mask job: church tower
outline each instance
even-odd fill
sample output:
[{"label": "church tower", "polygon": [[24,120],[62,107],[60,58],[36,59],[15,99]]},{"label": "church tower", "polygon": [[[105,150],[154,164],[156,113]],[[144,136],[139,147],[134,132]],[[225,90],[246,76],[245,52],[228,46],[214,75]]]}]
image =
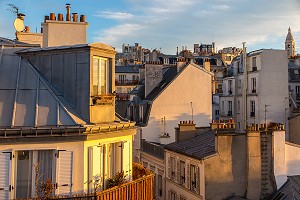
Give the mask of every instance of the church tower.
[{"label": "church tower", "polygon": [[285,50],[289,51],[288,52],[288,56],[289,58],[295,56],[295,44],[293,36],[291,32],[291,30],[289,26],[287,37],[286,35],[285,46]]}]

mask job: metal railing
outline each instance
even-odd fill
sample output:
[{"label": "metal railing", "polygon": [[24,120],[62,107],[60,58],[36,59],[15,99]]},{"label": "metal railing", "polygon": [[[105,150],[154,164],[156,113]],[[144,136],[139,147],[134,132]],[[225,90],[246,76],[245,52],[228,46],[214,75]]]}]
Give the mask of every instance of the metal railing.
[{"label": "metal railing", "polygon": [[129,85],[138,85],[139,84],[139,80],[116,80],[115,83],[116,86]]}]

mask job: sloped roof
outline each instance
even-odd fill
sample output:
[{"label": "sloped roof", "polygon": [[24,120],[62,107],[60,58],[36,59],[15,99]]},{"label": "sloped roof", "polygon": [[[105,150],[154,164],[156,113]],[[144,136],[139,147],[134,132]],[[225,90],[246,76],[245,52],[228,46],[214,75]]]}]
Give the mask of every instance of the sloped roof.
[{"label": "sloped roof", "polygon": [[85,123],[81,120],[73,114],[66,107],[54,93],[44,77],[39,74],[39,73],[26,59],[22,58],[8,49],[3,49],[3,52],[0,52],[0,127],[4,128],[11,127],[42,127],[62,125],[63,126],[73,126]]},{"label": "sloped roof", "polygon": [[267,200],[299,200],[300,198],[300,175],[297,175],[293,176],[289,176],[287,180],[283,186],[269,197],[268,196]]},{"label": "sloped roof", "polygon": [[179,153],[193,158],[201,160],[208,156],[212,155],[216,153],[215,148],[215,141],[214,137],[215,135],[215,131],[207,131],[209,132],[202,133],[197,135],[191,139],[178,142],[174,142],[169,144],[165,146],[165,149]]},{"label": "sloped roof", "polygon": [[139,70],[140,66],[116,66],[115,69],[115,73],[139,73]]},{"label": "sloped roof", "polygon": [[31,47],[38,47],[41,45],[35,44],[30,44],[18,41],[19,40],[14,40],[6,38],[0,37],[0,45],[11,46],[16,46]]}]

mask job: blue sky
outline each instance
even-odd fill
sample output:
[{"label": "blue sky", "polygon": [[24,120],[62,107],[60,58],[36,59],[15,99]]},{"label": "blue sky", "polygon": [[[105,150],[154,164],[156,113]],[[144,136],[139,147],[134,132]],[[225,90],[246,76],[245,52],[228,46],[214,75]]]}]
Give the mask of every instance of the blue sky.
[{"label": "blue sky", "polygon": [[49,15],[50,12],[66,14],[65,3],[71,3],[71,12],[76,12],[79,14],[85,14],[89,23],[88,32],[88,42],[103,42],[113,46],[119,51],[123,43],[128,44],[133,44],[138,41],[142,46],[150,49],[161,48],[162,52],[175,55],[176,47],[187,46],[192,49],[194,43],[208,43],[215,42],[218,49],[229,46],[242,47],[242,41],[247,42],[248,51],[263,48],[283,49],[288,27],[290,26],[300,53],[300,0],[184,0],[83,0],[71,0],[65,1],[51,0],[0,0],[0,36],[14,39],[14,32],[13,23],[15,15],[7,10],[7,4],[11,3],[20,8],[20,11],[26,15],[25,24],[31,26],[31,31],[40,30],[41,23],[45,15]]}]

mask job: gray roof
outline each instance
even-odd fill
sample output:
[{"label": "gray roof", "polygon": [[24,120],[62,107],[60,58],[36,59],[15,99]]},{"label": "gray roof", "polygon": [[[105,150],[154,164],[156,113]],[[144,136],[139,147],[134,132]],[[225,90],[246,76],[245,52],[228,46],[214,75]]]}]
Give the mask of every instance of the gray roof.
[{"label": "gray roof", "polygon": [[140,66],[138,65],[134,66],[116,66],[115,69],[115,73],[139,73],[139,70]]},{"label": "gray roof", "polygon": [[23,127],[39,127],[56,126],[60,125],[65,126],[73,126],[85,123],[74,115],[71,110],[67,109],[68,105],[62,103],[60,99],[55,95],[50,85],[44,77],[25,59],[16,54],[10,49],[3,49],[0,53],[0,128]]},{"label": "gray roof", "polygon": [[297,175],[293,176],[289,176],[288,179],[283,186],[269,197],[268,196],[267,200],[299,200],[300,198],[300,175]]},{"label": "gray roof", "polygon": [[193,138],[191,139],[178,142],[171,143],[165,146],[165,149],[172,151],[200,160],[205,158],[216,153],[215,148],[215,141],[214,137],[216,132],[212,130],[204,133],[201,133],[197,135]]},{"label": "gray roof", "polygon": [[37,44],[30,44],[18,41],[19,40],[14,40],[6,38],[0,37],[0,47],[1,45],[10,46],[25,47],[38,47],[41,45]]}]

